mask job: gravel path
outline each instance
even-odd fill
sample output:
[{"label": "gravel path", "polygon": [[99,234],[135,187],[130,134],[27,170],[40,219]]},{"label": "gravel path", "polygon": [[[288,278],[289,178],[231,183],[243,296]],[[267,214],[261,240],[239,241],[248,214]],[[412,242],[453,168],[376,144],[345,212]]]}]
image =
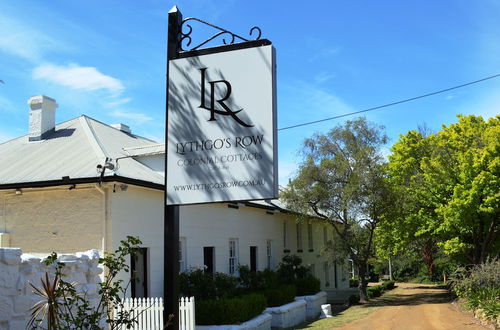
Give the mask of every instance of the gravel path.
[{"label": "gravel path", "polygon": [[425,330],[429,329],[458,330],[462,329],[469,330],[482,330],[487,329],[476,319],[469,313],[461,311],[456,305],[451,303],[451,299],[447,291],[443,287],[422,284],[398,283],[399,288],[396,295],[385,298],[382,296],[374,303],[382,307],[364,318],[347,324],[337,329],[349,330],[396,329],[412,329]]}]

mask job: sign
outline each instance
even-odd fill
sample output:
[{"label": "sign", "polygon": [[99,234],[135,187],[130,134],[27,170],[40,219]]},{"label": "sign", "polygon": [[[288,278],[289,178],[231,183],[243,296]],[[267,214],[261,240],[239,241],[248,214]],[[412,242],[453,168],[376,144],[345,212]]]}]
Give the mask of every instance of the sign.
[{"label": "sign", "polygon": [[259,46],[169,60],[167,162],[167,205],[178,205],[230,201],[237,201],[278,198],[275,76],[275,51],[271,45]]}]

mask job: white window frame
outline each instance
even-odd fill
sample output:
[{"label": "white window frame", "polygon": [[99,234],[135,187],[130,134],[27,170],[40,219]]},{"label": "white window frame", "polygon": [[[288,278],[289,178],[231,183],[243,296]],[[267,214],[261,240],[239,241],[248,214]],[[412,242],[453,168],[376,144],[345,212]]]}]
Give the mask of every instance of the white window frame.
[{"label": "white window frame", "polygon": [[308,246],[309,252],[312,252],[314,250],[313,235],[313,227],[312,223],[308,223],[307,227],[308,235]]},{"label": "white window frame", "polygon": [[329,287],[330,285],[330,271],[328,262],[324,262],[323,266],[324,276],[324,281],[325,279],[324,285],[325,287]]},{"label": "white window frame", "polygon": [[296,225],[296,229],[297,251],[299,252],[303,250],[302,239],[302,225],[301,223],[297,223]]},{"label": "white window frame", "polygon": [[236,275],[237,274],[237,270],[239,254],[238,239],[236,238],[230,238],[228,242],[228,274],[232,275]]},{"label": "white window frame", "polygon": [[274,245],[273,240],[269,239],[266,242],[266,263],[267,261],[266,267],[271,270],[274,269]]},{"label": "white window frame", "polygon": [[289,234],[288,229],[287,220],[284,220],[283,223],[283,245],[285,250],[289,250]]},{"label": "white window frame", "polygon": [[179,240],[179,272],[185,272],[187,269],[187,260],[186,241],[186,237],[180,237]]}]

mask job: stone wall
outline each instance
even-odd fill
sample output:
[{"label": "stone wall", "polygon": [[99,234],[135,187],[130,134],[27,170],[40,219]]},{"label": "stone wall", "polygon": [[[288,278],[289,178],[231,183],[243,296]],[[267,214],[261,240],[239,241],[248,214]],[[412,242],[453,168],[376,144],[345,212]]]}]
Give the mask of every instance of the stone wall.
[{"label": "stone wall", "polygon": [[[41,278],[45,276],[45,272],[53,275],[54,266],[46,266],[42,259],[28,254],[22,254],[21,249],[15,248],[0,248],[0,330],[17,330],[25,329],[26,325],[30,318],[30,310],[33,305],[42,299],[34,294],[33,290],[29,284],[30,283],[37,287],[41,287]],[[99,276],[103,270],[98,263],[99,255],[97,250],[89,250],[89,251],[72,255],[60,255],[58,260],[66,264],[63,271],[66,274],[65,281],[78,283],[78,289],[87,292],[87,295],[90,300],[98,298],[99,283],[101,280]]]}]

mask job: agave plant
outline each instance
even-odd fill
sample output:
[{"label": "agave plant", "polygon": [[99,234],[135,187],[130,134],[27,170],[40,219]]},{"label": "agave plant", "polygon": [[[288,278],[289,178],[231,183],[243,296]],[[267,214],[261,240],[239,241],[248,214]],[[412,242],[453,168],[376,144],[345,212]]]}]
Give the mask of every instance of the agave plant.
[{"label": "agave plant", "polygon": [[54,330],[58,328],[59,323],[58,312],[59,306],[57,294],[60,279],[58,275],[54,276],[54,279],[51,281],[47,273],[45,273],[45,279],[41,278],[42,287],[38,288],[31,283],[29,283],[32,288],[34,293],[42,299],[38,302],[30,309],[31,313],[31,317],[27,327],[28,328],[34,329],[42,325],[43,321],[47,320],[48,330]]}]

